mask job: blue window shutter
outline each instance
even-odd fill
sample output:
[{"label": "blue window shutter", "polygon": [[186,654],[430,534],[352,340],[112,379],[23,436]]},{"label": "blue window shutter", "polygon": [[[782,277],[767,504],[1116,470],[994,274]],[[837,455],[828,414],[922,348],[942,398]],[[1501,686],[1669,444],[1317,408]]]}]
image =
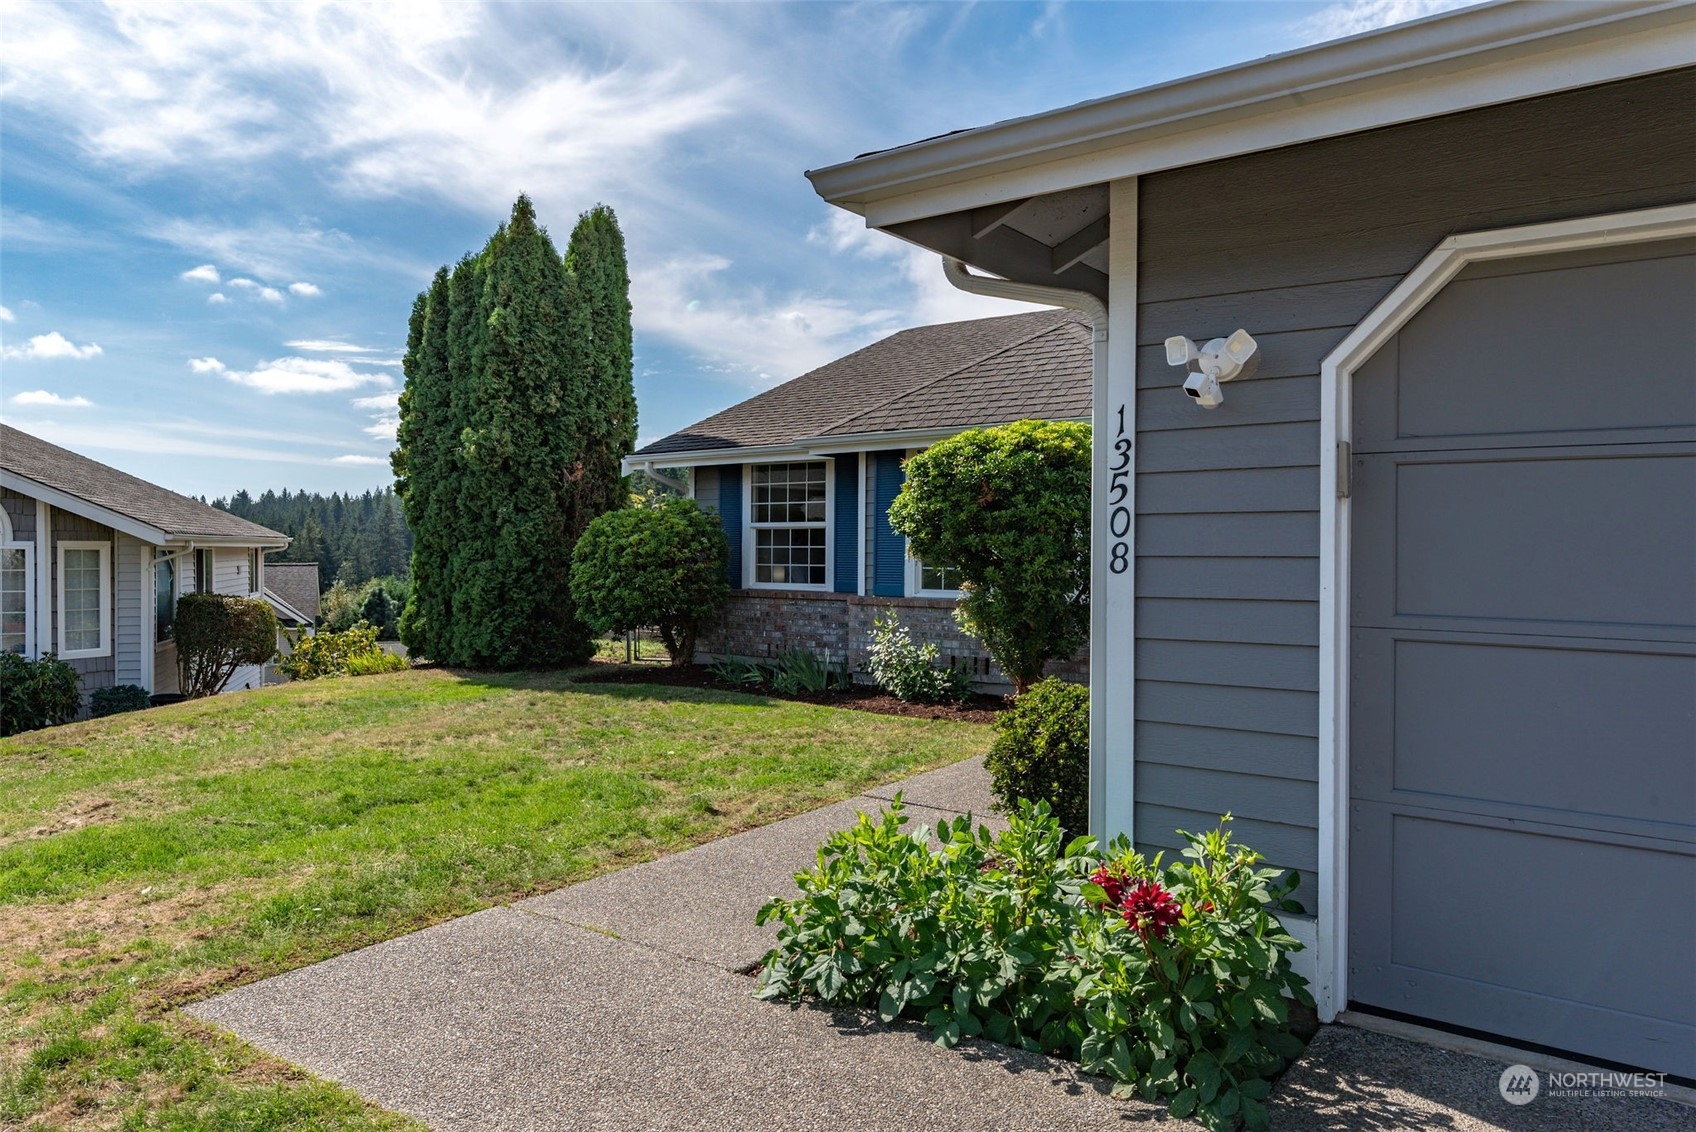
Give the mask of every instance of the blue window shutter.
[{"label": "blue window shutter", "polygon": [[872,591],[876,596],[903,597],[905,589],[905,540],[890,527],[887,514],[904,481],[901,452],[878,452],[875,457],[874,488],[874,549]]},{"label": "blue window shutter", "polygon": [[834,465],[835,485],[834,514],[834,591],[840,593],[856,593],[858,588],[860,539],[863,517],[859,512],[858,482],[859,478],[859,458],[857,452],[836,456]]},{"label": "blue window shutter", "polygon": [[731,588],[743,588],[743,506],[743,465],[719,465],[718,512],[729,546],[728,580]]}]

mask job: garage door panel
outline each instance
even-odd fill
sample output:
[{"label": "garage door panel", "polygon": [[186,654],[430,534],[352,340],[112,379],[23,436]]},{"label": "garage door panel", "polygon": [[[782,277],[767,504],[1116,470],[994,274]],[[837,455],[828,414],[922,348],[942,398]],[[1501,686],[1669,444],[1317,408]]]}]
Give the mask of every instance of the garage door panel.
[{"label": "garage door panel", "polygon": [[[1696,1073],[1696,966],[1690,962],[1689,943],[1696,931],[1696,855],[1540,835],[1513,828],[1396,812],[1392,807],[1355,803],[1355,875],[1351,895],[1351,997],[1368,1003],[1601,1057],[1687,1075]],[[1384,881],[1363,884],[1363,864]]]},{"label": "garage door panel", "polygon": [[1389,703],[1364,705],[1363,749],[1387,751],[1355,785],[1360,796],[1388,800],[1392,792],[1426,794],[1673,825],[1675,836],[1696,835],[1696,655],[1604,648],[1387,638],[1382,645],[1361,650],[1356,663],[1367,665],[1361,688],[1383,687]]},{"label": "garage door panel", "polygon": [[1355,558],[1359,565],[1353,614],[1356,624],[1383,625],[1395,618],[1451,618],[1536,623],[1539,631],[1572,632],[1575,626],[1642,626],[1690,630],[1696,623],[1696,451],[1614,446],[1524,455],[1368,457],[1356,484]]},{"label": "garage door panel", "polygon": [[1624,430],[1696,424],[1696,384],[1688,380],[1689,360],[1696,352],[1696,259],[1689,240],[1661,245],[1655,254],[1608,262],[1545,263],[1541,270],[1499,275],[1480,265],[1447,286],[1356,377],[1357,385],[1387,378],[1395,383],[1396,394],[1374,401],[1355,440],[1363,448],[1393,438],[1435,438],[1491,434],[1526,438],[1569,430]]},{"label": "garage door panel", "polygon": [[1354,376],[1349,655],[1349,999],[1637,1067],[1696,1077],[1696,442],[1696,256],[1689,242],[1493,264],[1461,274]]}]

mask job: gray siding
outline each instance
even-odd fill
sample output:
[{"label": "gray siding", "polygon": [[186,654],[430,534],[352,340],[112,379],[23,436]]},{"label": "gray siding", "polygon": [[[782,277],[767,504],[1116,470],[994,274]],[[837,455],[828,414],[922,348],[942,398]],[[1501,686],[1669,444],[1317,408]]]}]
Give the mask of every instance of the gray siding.
[{"label": "gray siding", "polygon": [[[53,557],[49,583],[51,590],[50,648],[57,650],[59,597],[58,592],[59,544],[65,541],[94,541],[114,544],[114,553],[108,556],[108,570],[116,570],[115,539],[116,533],[108,527],[54,508],[51,514],[51,525]],[[112,635],[113,650],[108,656],[70,659],[66,662],[78,673],[80,687],[85,704],[92,691],[115,685],[117,638],[115,631]],[[116,582],[114,578],[108,580],[113,584],[114,614],[117,598]]]},{"label": "gray siding", "polygon": [[[151,570],[145,566],[152,554],[152,548],[127,535],[117,534],[114,551],[116,584],[113,596],[115,620],[113,635],[114,682],[120,684],[142,684],[142,649],[153,647],[148,630],[151,623],[150,608],[144,604],[142,581],[144,568],[151,584]],[[145,600],[152,601],[152,591],[150,583]]]},{"label": "gray siding", "polygon": [[[1310,872],[1317,862],[1317,727],[1319,368],[1325,354],[1449,234],[1696,200],[1696,72],[1685,70],[1145,176],[1140,181],[1138,356],[1137,836],[1146,849],[1177,846],[1174,828],[1208,829],[1226,809],[1237,815],[1237,835],[1279,865]],[[1200,340],[1240,328],[1253,333],[1264,351],[1255,377],[1227,385],[1224,406],[1209,412],[1195,408],[1181,392],[1182,373],[1166,365],[1160,343],[1174,333]]]},{"label": "gray siding", "polygon": [[33,542],[35,533],[35,500],[7,489],[0,489],[0,506],[5,510],[12,529],[14,539],[19,542]]}]

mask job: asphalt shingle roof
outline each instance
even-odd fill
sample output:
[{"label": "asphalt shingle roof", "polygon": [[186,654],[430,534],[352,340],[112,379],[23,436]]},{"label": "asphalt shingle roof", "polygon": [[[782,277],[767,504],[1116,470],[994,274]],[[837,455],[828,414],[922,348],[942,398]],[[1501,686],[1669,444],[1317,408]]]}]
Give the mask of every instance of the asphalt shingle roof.
[{"label": "asphalt shingle roof", "polygon": [[252,539],[256,542],[276,542],[286,536],[50,443],[6,424],[0,424],[0,468],[181,538]]},{"label": "asphalt shingle roof", "polygon": [[316,619],[321,613],[320,601],[319,566],[317,562],[304,563],[267,561],[264,566],[265,588],[300,614]]},{"label": "asphalt shingle roof", "polygon": [[816,436],[1003,423],[1023,418],[1072,418],[1088,416],[1090,399],[1090,330],[1082,315],[1066,309],[1044,311],[921,327],[900,332],[731,407],[637,451],[636,457],[786,444]]}]

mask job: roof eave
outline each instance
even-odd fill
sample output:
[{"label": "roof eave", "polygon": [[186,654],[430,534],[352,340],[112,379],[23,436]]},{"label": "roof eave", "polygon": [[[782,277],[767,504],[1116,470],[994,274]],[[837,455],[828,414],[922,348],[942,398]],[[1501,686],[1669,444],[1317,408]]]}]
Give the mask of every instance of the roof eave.
[{"label": "roof eave", "polygon": [[54,507],[79,515],[156,546],[164,546],[173,537],[166,531],[7,469],[0,469],[0,485],[45,502]]},{"label": "roof eave", "polygon": [[1696,64],[1696,4],[1689,0],[1576,0],[1544,5],[1504,0],[1278,55],[1163,84],[869,155],[807,173],[820,197],[864,216],[872,227],[1280,146]]}]

